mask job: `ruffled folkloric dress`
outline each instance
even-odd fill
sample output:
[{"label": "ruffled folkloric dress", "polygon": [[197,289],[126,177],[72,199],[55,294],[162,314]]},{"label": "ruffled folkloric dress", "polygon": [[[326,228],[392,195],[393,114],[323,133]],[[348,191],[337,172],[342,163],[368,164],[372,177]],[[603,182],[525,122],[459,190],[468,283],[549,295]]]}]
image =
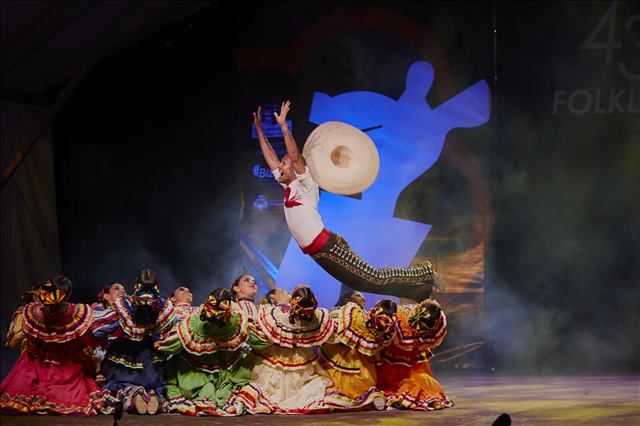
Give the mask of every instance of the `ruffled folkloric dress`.
[{"label": "ruffled folkloric dress", "polygon": [[253,299],[245,298],[238,298],[237,304],[241,310],[245,313],[250,321],[257,321],[259,315],[259,311],[258,306],[254,303]]},{"label": "ruffled folkloric dress", "polygon": [[367,327],[367,312],[354,303],[349,303],[332,312],[336,326],[335,336],[337,343],[326,343],[322,348],[320,361],[333,382],[333,386],[326,391],[325,403],[336,409],[354,409],[364,407],[372,403],[375,397],[384,397],[384,393],[376,387],[377,380],[376,359],[380,351],[391,343],[395,335],[395,331],[386,335]]},{"label": "ruffled folkloric dress", "polygon": [[23,332],[26,340],[24,350],[15,364],[0,386],[0,412],[19,413],[59,414],[85,416],[98,414],[100,389],[94,381],[91,355],[95,341],[88,332],[92,319],[92,309],[86,304],[69,304],[61,311],[54,313],[37,301],[24,307]]},{"label": "ruffled folkloric dress", "polygon": [[[110,305],[105,306],[101,303],[95,303],[90,306],[93,311],[93,320],[91,330],[92,334],[96,337],[97,345],[94,349],[92,356],[96,379],[96,383],[100,384],[104,382],[104,377],[101,371],[101,365],[106,353],[106,349],[111,341],[122,335],[119,333],[96,333],[95,327],[99,323],[108,328],[112,322],[113,314],[113,309]],[[101,337],[97,339],[96,334]]]},{"label": "ruffled folkloric dress", "polygon": [[454,404],[446,395],[443,388],[437,380],[433,378],[429,360],[434,356],[429,349],[441,344],[446,334],[446,318],[443,311],[432,329],[417,330],[410,325],[410,319],[419,305],[399,305],[398,312],[397,333],[392,344],[383,350],[381,354],[381,363],[378,368],[378,388],[384,391],[388,406],[398,409],[426,410],[430,411],[450,407]]},{"label": "ruffled folkloric dress", "polygon": [[165,358],[154,348],[154,342],[160,339],[160,336],[168,332],[176,319],[173,305],[170,301],[162,299],[158,316],[155,323],[143,325],[136,323],[135,318],[136,307],[132,306],[129,295],[116,300],[113,304],[113,308],[92,323],[92,332],[96,338],[109,339],[101,369],[106,381],[103,385],[102,400],[102,412],[106,414],[112,413],[118,403],[123,402],[125,411],[130,409],[133,397],[140,392],[148,402],[153,390],[161,403],[165,388],[162,365]]},{"label": "ruffled folkloric dress", "polygon": [[257,326],[264,340],[271,344],[261,349],[255,349],[256,363],[252,372],[252,380],[230,399],[240,412],[240,405],[249,413],[302,414],[325,413],[330,411],[330,407],[325,404],[324,398],[326,389],[332,385],[331,379],[320,365],[315,354],[310,348],[321,346],[332,337],[334,324],[329,312],[323,308],[317,308],[311,321],[297,321],[293,324],[289,321],[290,305],[260,305]]},{"label": "ruffled folkloric dress", "polygon": [[217,327],[207,321],[202,321],[199,315],[194,315],[181,321],[164,339],[155,345],[160,351],[168,355],[172,355],[165,365],[165,376],[167,380],[167,399],[165,403],[166,410],[188,415],[232,415],[236,414],[232,406],[227,404],[231,393],[250,382],[251,376],[251,368],[253,364],[253,357],[242,349],[248,343],[265,344],[249,331],[248,318],[242,310],[236,309],[224,327]]},{"label": "ruffled folkloric dress", "polygon": [[191,316],[199,312],[199,307],[195,306],[191,306],[190,304],[186,303],[178,303],[174,304],[174,308],[176,316],[178,320],[182,320]]}]

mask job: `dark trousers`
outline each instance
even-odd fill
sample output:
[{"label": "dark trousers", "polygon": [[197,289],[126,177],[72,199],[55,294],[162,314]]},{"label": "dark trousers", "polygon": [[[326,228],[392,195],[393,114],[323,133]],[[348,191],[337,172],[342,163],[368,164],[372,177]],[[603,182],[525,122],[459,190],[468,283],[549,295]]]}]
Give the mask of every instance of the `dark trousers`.
[{"label": "dark trousers", "polygon": [[425,262],[419,265],[405,268],[374,268],[352,251],[347,242],[340,236],[330,231],[330,236],[327,242],[311,256],[326,272],[345,285],[355,290],[378,294],[408,298],[419,302],[429,297],[432,293],[434,277],[434,272],[430,262]]}]

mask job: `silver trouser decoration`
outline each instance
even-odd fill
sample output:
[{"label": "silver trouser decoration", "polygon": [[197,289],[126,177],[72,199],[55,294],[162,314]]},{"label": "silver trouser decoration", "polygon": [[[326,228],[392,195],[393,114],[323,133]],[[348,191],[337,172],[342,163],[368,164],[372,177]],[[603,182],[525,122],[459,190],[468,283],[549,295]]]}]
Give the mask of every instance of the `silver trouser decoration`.
[{"label": "silver trouser decoration", "polygon": [[345,285],[355,290],[373,293],[407,298],[418,301],[426,299],[431,295],[434,279],[434,273],[431,263],[427,261],[419,265],[403,268],[374,268],[352,251],[347,242],[341,236],[331,232],[329,240],[320,250],[310,256],[328,273]]}]

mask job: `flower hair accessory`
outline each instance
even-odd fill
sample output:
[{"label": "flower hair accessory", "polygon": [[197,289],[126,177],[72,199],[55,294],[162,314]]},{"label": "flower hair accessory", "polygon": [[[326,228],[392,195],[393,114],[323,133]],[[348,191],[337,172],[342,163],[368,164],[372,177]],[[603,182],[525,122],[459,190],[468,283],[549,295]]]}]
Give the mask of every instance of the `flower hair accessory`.
[{"label": "flower hair accessory", "polygon": [[160,294],[160,290],[158,285],[157,284],[150,288],[146,288],[142,283],[139,282],[134,285],[134,293],[143,292],[152,292],[157,293],[158,297]]},{"label": "flower hair accessory", "polygon": [[294,324],[296,318],[301,320],[308,321],[312,319],[318,304],[318,303],[315,297],[311,297],[311,306],[307,307],[300,306],[300,302],[303,300],[301,296],[297,296],[292,299],[290,304],[291,308],[289,319],[292,324]]},{"label": "flower hair accessory", "polygon": [[371,327],[373,329],[384,334],[386,334],[392,329],[395,324],[397,320],[397,316],[395,313],[391,315],[385,313],[383,307],[377,306],[372,309],[369,313],[369,318],[367,321],[367,327]]},{"label": "flower hair accessory", "polygon": [[429,323],[432,322],[433,316],[429,311],[427,305],[420,305],[416,310],[412,317],[409,319],[409,323],[412,328],[419,331],[433,328],[433,325],[430,326]]},{"label": "flower hair accessory", "polygon": [[47,282],[40,287],[38,295],[40,302],[45,305],[56,305],[61,303],[65,301],[67,297],[66,293],[59,289],[54,289],[52,281],[48,280]]},{"label": "flower hair accessory", "polygon": [[153,308],[157,307],[160,303],[160,291],[158,286],[156,285],[151,288],[144,288],[142,283],[136,283],[134,287],[134,292],[132,296],[132,304],[139,307],[144,306],[148,306]]},{"label": "flower hair accessory", "polygon": [[205,303],[201,306],[201,319],[217,319],[223,322],[227,322],[231,314],[231,305],[229,300],[218,301],[214,295],[210,295]]}]

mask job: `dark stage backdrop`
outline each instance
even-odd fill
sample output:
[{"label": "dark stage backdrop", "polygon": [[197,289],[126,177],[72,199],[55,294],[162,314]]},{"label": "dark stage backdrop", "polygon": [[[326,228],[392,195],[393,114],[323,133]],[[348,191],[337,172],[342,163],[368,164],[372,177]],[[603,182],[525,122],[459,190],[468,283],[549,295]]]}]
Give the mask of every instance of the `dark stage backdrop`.
[{"label": "dark stage backdrop", "polygon": [[[320,205],[328,227],[346,236],[377,265],[432,260],[449,281],[447,291],[435,295],[449,315],[449,333],[434,362],[435,368],[582,371],[639,370],[640,347],[634,331],[640,326],[638,220],[640,215],[638,15],[631,2],[554,3],[424,2],[290,3],[248,8],[217,4],[98,64],[57,119],[53,131],[61,252],[65,270],[75,283],[75,300],[89,301],[106,282],[122,281],[129,289],[138,270],[148,266],[158,271],[165,295],[181,283],[193,288],[197,304],[215,287],[226,286],[241,272],[253,273],[263,293],[274,285],[290,288],[300,281],[311,283],[325,306],[331,306],[342,289],[321,272],[314,271],[292,246],[282,212],[282,189],[269,177],[251,130],[251,112],[259,105],[271,113],[283,99],[292,99],[291,127],[300,147],[315,125],[328,120],[348,121],[368,131],[381,153],[381,177],[368,192],[349,198],[322,193]],[[275,130],[270,138],[278,150],[283,144]]]},{"label": "dark stage backdrop", "polygon": [[487,268],[487,317],[495,358],[501,366],[525,366],[542,370],[582,371],[586,368],[602,371],[640,369],[640,340],[634,334],[640,324],[640,120],[640,9],[637,2],[599,2],[497,3],[497,103],[494,112],[496,134],[492,142],[492,190],[495,222]]}]

